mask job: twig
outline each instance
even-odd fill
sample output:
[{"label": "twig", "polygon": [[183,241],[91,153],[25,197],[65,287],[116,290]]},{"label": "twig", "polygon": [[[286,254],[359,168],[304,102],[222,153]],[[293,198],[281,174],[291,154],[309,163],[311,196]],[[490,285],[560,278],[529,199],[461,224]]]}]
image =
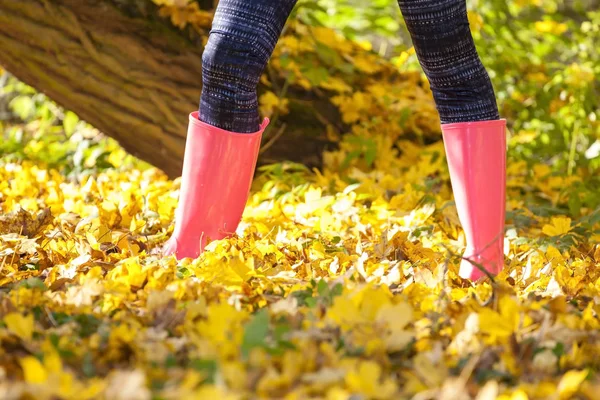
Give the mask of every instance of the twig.
[{"label": "twig", "polygon": [[54,327],[58,327],[58,324],[47,307],[44,307],[44,309],[47,315],[49,320],[54,326]]},{"label": "twig", "polygon": [[572,133],[572,137],[569,154],[567,176],[571,176],[575,167],[575,157],[577,142],[579,135],[579,131],[580,123],[576,120]]},{"label": "twig", "polygon": [[283,134],[284,133],[287,126],[286,124],[283,124],[280,128],[278,132],[271,138],[269,140],[264,146],[263,145],[259,151],[259,154],[262,154],[274,144]]}]

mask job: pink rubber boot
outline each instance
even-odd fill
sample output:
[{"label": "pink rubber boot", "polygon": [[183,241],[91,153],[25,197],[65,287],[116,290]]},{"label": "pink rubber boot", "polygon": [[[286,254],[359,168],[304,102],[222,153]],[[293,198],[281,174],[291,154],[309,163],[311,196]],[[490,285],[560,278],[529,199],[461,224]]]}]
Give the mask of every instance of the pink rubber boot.
[{"label": "pink rubber boot", "polygon": [[504,240],[506,170],[506,120],[502,120],[444,124],[442,128],[444,143],[453,191],[459,218],[465,233],[467,244],[460,267],[459,274],[462,278],[477,280],[486,275],[468,259],[482,266],[492,275],[496,275],[503,269],[504,263],[503,244]]},{"label": "pink rubber boot", "polygon": [[175,254],[178,260],[187,257],[196,258],[203,251],[208,239],[215,240],[224,238],[235,233],[242,216],[249,193],[256,165],[262,134],[270,121],[266,118],[257,132],[248,134],[231,132],[215,127],[198,120],[198,112],[192,112],[189,117],[189,122],[182,175],[179,201],[176,213],[176,226],[173,234],[163,249],[163,255]]}]

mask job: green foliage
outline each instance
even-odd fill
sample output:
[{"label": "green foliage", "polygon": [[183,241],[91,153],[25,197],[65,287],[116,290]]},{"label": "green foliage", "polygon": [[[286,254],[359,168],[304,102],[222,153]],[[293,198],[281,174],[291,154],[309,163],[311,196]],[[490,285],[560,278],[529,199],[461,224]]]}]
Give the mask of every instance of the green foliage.
[{"label": "green foliage", "polygon": [[396,0],[375,0],[367,3],[361,0],[320,0],[316,2],[309,0],[299,1],[298,15],[305,22],[315,25],[325,26],[337,29],[347,37],[356,40],[369,40],[381,44],[378,50],[383,54],[392,46],[403,45],[402,38],[398,37],[398,33],[402,28],[400,15]]},{"label": "green foliage", "polygon": [[0,120],[0,131],[2,135],[0,142],[0,159],[6,162],[25,160],[31,160],[41,162],[52,168],[58,169],[64,174],[74,176],[83,172],[88,173],[118,166],[125,162],[143,166],[145,165],[122,151],[115,153],[119,146],[117,142],[104,136],[79,118],[75,113],[63,109],[44,95],[29,86],[0,70],[0,99],[8,100],[8,111],[17,119],[17,123],[11,123],[3,130]]},{"label": "green foliage", "polygon": [[263,308],[259,310],[245,326],[243,340],[241,346],[242,357],[247,358],[252,350],[256,348],[261,348],[271,354],[276,354],[281,355],[287,349],[293,349],[294,345],[287,340],[287,335],[291,329],[285,318],[270,326],[269,310]]},{"label": "green foliage", "polygon": [[[600,54],[597,49],[600,38],[600,16],[594,1],[520,0],[469,0],[468,4],[471,27],[479,53],[492,78],[503,117],[507,119],[512,132],[511,147],[513,156],[526,160],[529,165],[541,162],[552,163],[558,172],[574,174],[579,166],[591,166],[593,171],[600,166],[600,125],[598,121],[600,104]],[[371,42],[375,51],[390,58],[397,57],[412,46],[395,0],[379,0],[367,3],[356,0],[320,0],[314,3],[307,0],[299,3],[298,16],[306,22],[334,28],[352,39]],[[416,69],[420,68],[413,52],[401,68]]]},{"label": "green foliage", "polygon": [[[579,167],[590,167],[589,171],[597,171],[600,166],[600,125],[598,121],[600,104],[600,53],[596,50],[600,39],[600,13],[595,0],[565,1],[561,0],[468,0],[469,16],[474,37],[480,55],[492,78],[503,117],[507,119],[511,133],[511,156],[526,161],[531,166],[541,162],[553,165],[555,172],[568,175],[580,173]],[[0,97],[11,94],[10,110],[25,123],[5,129],[0,144],[0,157],[7,159],[36,159],[69,172],[76,172],[110,167],[116,163],[106,160],[116,143],[100,136],[71,112],[65,111],[31,88],[5,75],[0,81]],[[388,58],[407,60],[398,64],[403,70],[420,69],[414,52],[407,51],[412,46],[396,0],[376,0],[369,2],[358,0],[300,0],[292,16],[312,25],[334,28],[350,39],[370,44],[374,51]],[[317,86],[328,79],[338,70],[353,68],[351,64],[342,61],[338,52],[317,41],[315,52],[318,62],[308,57],[299,69],[310,85]],[[373,143],[357,138],[353,144],[354,152],[345,160],[346,164],[354,158],[365,157],[368,165],[376,149]],[[568,206],[573,209],[579,207],[575,197]],[[281,65],[285,68],[286,54],[281,56]]]},{"label": "green foliage", "polygon": [[[517,134],[513,143],[516,151],[533,162],[552,158],[560,169],[569,173],[575,172],[575,165],[586,163],[585,153],[600,136],[600,126],[597,121],[598,115],[600,87],[597,78],[600,74],[600,57],[595,49],[600,41],[600,13],[584,8],[582,4],[542,0],[533,3],[503,2],[499,1],[485,2],[477,0],[473,7],[483,14],[484,22],[483,29],[475,34],[483,61],[493,74],[493,78],[506,117],[514,121],[513,130]],[[523,133],[524,140],[519,140],[519,132]]]}]

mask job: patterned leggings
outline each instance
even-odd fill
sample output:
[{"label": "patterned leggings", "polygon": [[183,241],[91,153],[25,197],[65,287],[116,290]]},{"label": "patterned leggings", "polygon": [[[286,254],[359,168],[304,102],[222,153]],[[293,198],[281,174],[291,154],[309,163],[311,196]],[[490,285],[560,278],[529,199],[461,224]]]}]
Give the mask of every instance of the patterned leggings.
[{"label": "patterned leggings", "polygon": [[[200,103],[199,117],[202,121],[226,130],[243,133],[256,132],[259,127],[257,85],[277,42],[285,23],[297,0],[219,0],[208,42],[203,54],[203,85]],[[449,123],[500,119],[494,92],[490,79],[478,56],[469,28],[465,0],[399,0],[399,4],[414,45],[418,59],[428,79],[442,123]]]}]

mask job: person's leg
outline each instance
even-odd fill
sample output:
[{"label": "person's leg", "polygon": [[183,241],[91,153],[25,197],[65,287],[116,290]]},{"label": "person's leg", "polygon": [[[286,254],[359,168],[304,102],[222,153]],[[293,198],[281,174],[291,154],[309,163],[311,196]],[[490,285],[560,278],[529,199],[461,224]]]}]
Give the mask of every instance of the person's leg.
[{"label": "person's leg", "polygon": [[478,56],[469,27],[465,0],[398,0],[399,4],[414,46],[416,54],[429,82],[442,123],[449,123],[500,119],[494,92],[489,76]]},{"label": "person's leg", "polygon": [[414,45],[418,59],[428,79],[440,117],[450,176],[459,217],[465,233],[467,244],[459,272],[461,277],[476,280],[485,275],[482,268],[491,274],[499,273],[504,266],[503,249],[505,206],[506,152],[505,121],[500,119],[493,88],[488,75],[478,56],[469,28],[465,0],[398,0]]},{"label": "person's leg", "polygon": [[200,120],[214,126],[230,131],[243,133],[256,132],[259,126],[258,104],[256,91],[259,80],[270,58],[284,26],[297,0],[220,0],[217,7],[207,45],[203,53],[202,76],[203,85],[199,111]]},{"label": "person's leg", "polygon": [[261,75],[272,53],[284,25],[297,0],[220,0],[218,5],[207,45],[203,55],[203,86],[199,111],[190,114],[174,233],[162,251],[164,255],[175,254],[178,259],[189,257],[195,258],[202,252],[208,239],[221,239],[235,232],[243,213],[248,196],[257,160],[262,134],[268,122],[259,125],[258,105],[256,89]]}]

